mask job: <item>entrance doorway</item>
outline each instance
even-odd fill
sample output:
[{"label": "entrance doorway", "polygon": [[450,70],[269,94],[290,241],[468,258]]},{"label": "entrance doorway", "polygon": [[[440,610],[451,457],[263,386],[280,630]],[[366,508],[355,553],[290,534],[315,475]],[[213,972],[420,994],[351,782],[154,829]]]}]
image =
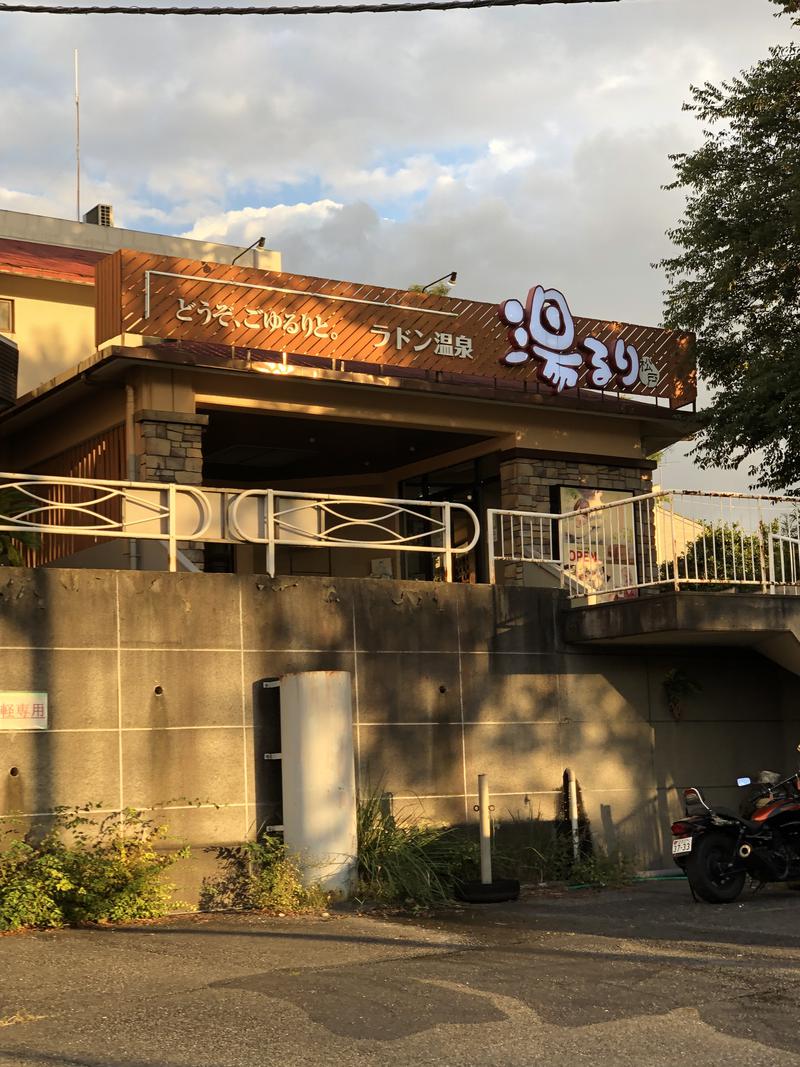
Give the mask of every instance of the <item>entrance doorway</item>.
[{"label": "entrance doorway", "polygon": [[[492,477],[499,497],[499,468],[496,456],[457,465],[400,482],[395,472],[425,464],[434,465],[445,456],[486,441],[485,436],[440,429],[414,428],[387,423],[368,423],[302,415],[208,407],[209,423],[203,441],[203,484],[234,489],[267,488],[287,492],[443,502],[463,503],[474,510],[494,506],[489,494]],[[403,577],[434,581],[444,576],[443,560],[420,553],[398,553],[387,559],[386,551],[369,552],[366,533],[364,550],[297,545],[278,548],[276,562],[279,574],[345,577]],[[264,573],[266,549],[260,546],[207,545],[204,562],[207,570]],[[453,558],[457,581],[485,581],[487,565],[475,552]],[[455,508],[451,517],[461,525],[456,531],[456,544],[466,544],[474,534],[469,516]],[[398,523],[416,521],[406,515]]]},{"label": "entrance doorway", "polygon": [[[487,509],[500,507],[499,453],[494,453],[477,459],[433,471],[402,481],[399,486],[399,498],[410,500],[447,501],[466,504],[475,512],[484,529]],[[454,558],[454,580],[469,583],[488,581],[488,563],[479,543],[471,552]],[[413,580],[441,580],[443,573],[443,563],[435,558],[408,554],[404,561],[404,577]],[[471,533],[465,525],[463,530],[457,530],[456,543],[466,543]]]}]

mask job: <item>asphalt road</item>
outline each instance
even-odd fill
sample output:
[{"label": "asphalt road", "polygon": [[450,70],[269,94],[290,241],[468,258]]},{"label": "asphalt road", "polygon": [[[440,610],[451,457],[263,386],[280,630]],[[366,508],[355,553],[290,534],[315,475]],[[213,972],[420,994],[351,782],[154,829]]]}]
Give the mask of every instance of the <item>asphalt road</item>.
[{"label": "asphalt road", "polygon": [[259,1067],[263,1065],[464,1065],[507,1067],[588,1063],[603,1066],[691,1064],[696,1067],[800,1064],[800,894],[777,888],[729,907],[692,903],[684,883],[663,882],[617,891],[535,895],[518,902],[416,922],[343,915],[307,920],[266,918],[259,916],[175,917],[160,925],[0,936],[0,1067],[108,1067]]}]

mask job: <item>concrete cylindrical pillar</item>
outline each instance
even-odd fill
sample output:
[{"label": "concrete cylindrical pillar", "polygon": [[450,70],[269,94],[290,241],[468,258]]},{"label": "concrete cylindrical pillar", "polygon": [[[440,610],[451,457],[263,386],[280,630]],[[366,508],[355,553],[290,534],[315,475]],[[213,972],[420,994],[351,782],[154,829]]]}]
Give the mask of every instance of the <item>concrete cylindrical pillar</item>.
[{"label": "concrete cylindrical pillar", "polygon": [[356,798],[350,674],[344,671],[316,671],[283,675],[280,684],[280,700],[284,839],[288,849],[298,860],[306,883],[319,882],[325,889],[347,894],[354,888],[357,862],[356,815]]}]

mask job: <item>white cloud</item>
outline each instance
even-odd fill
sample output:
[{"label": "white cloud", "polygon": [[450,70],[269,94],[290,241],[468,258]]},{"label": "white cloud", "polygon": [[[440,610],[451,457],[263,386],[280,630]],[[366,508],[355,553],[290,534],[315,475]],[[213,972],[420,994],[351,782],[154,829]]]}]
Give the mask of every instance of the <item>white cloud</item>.
[{"label": "white cloud", "polygon": [[291,205],[253,206],[203,217],[185,234],[193,238],[247,244],[264,234],[270,246],[282,249],[285,270],[402,286],[459,270],[459,295],[488,300],[522,294],[537,281],[556,285],[568,292],[575,312],[654,322],[660,318],[660,281],[649,265],[667,251],[664,231],[675,215],[675,200],[666,194],[654,203],[652,193],[670,174],[660,146],[667,132],[656,131],[631,137],[604,136],[585,141],[576,150],[572,163],[555,171],[540,167],[535,158],[523,165],[521,153],[515,169],[482,170],[492,150],[474,165],[456,168],[446,182],[438,180],[401,220],[384,217],[364,199],[346,202],[323,199]]},{"label": "white cloud", "polygon": [[442,180],[448,181],[453,177],[454,167],[440,163],[432,155],[410,156],[401,165],[394,167],[381,166],[370,169],[344,169],[333,176],[330,183],[336,194],[352,198],[367,197],[376,202],[400,199],[412,196]]},{"label": "white cloud", "polygon": [[489,142],[488,148],[490,157],[502,174],[531,163],[536,159],[536,152],[531,148],[508,140],[494,139]]},{"label": "white cloud", "polygon": [[14,189],[0,187],[0,209],[43,215],[51,215],[59,209],[60,205],[57,201],[49,197],[36,195]]},{"label": "white cloud", "polygon": [[81,49],[84,173],[87,199],[97,187],[114,188],[119,218],[133,218],[140,204],[169,210],[177,229],[190,228],[197,218],[247,203],[285,200],[287,188],[315,186],[315,196],[347,199],[416,196],[430,186],[466,176],[452,160],[482,159],[489,144],[501,174],[504,164],[516,170],[534,156],[543,166],[569,164],[576,146],[597,132],[691,126],[679,113],[689,82],[725,76],[765,53],[768,41],[788,36],[789,28],[774,19],[766,0],[675,0],[408,16],[286,19],[49,18],[0,14],[5,59],[0,78],[0,138],[7,147],[0,182],[61,204],[63,213],[72,213],[73,109],[71,95],[71,46]]},{"label": "white cloud", "polygon": [[[309,229],[317,227],[342,208],[343,204],[327,199],[311,203],[302,203],[291,205],[280,204],[268,207],[250,207],[220,213],[199,218],[191,229],[181,235],[189,238],[206,241],[226,243],[248,243],[268,234],[279,234],[295,228]],[[279,244],[270,239],[268,243],[277,248]]]}]

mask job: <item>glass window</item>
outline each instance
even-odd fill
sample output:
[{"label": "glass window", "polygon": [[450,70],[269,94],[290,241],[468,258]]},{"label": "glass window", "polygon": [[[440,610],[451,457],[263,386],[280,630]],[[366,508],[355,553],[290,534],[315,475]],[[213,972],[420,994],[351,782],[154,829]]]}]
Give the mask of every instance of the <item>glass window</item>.
[{"label": "glass window", "polygon": [[10,299],[0,298],[0,332],[7,333],[14,333],[14,301]]}]

